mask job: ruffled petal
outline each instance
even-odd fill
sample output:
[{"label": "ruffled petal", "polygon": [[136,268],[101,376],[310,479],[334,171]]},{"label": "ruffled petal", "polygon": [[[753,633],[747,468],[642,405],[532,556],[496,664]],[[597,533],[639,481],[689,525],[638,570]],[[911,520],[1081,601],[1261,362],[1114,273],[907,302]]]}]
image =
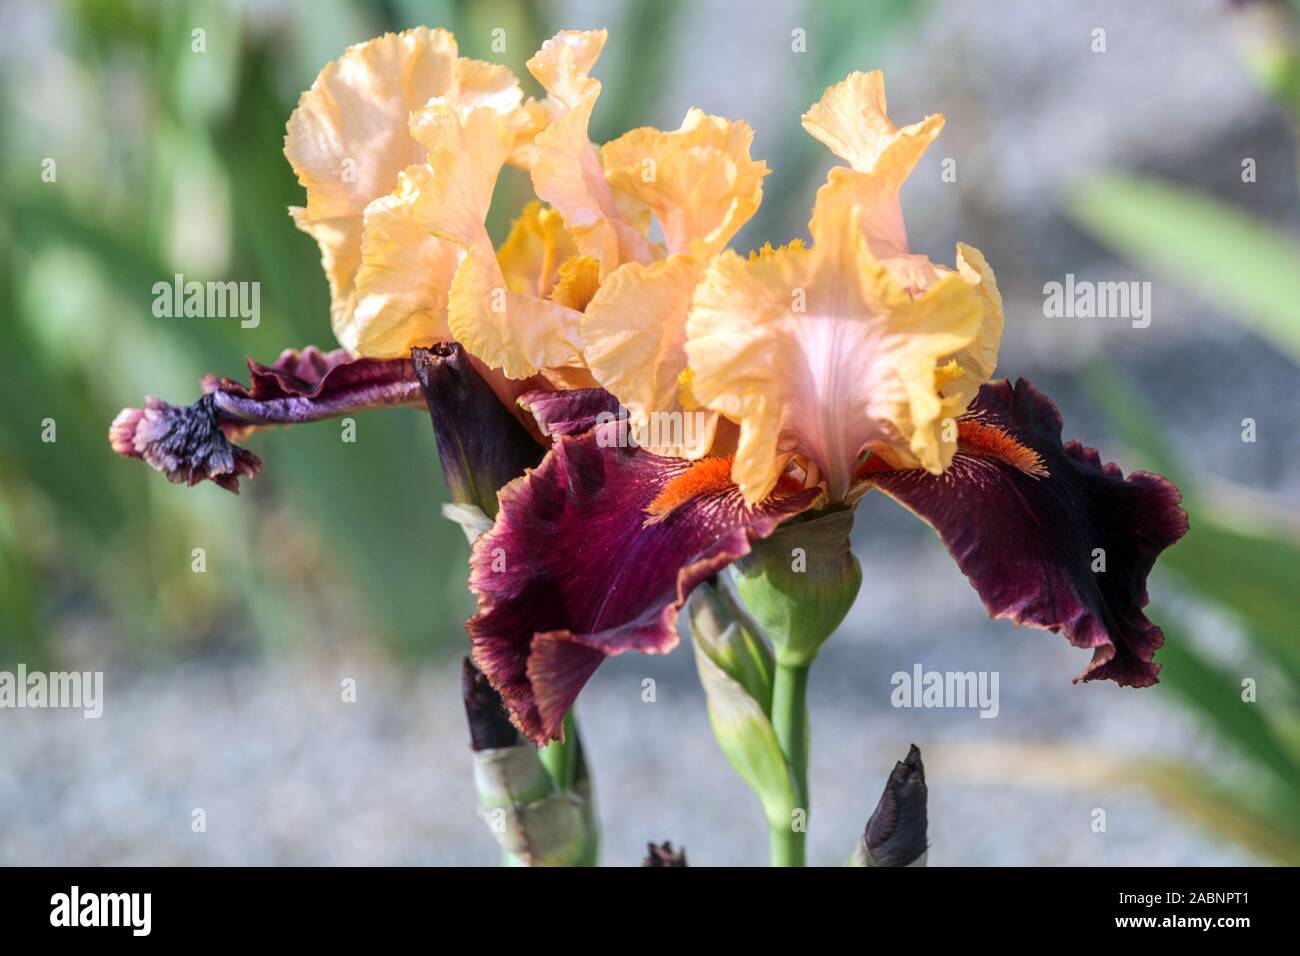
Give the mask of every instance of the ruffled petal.
[{"label": "ruffled petal", "polygon": [[580,434],[595,426],[598,421],[611,420],[618,414],[618,402],[610,393],[601,388],[581,388],[560,391],[540,390],[525,393],[518,398],[519,405],[533,415],[542,435],[552,437]]},{"label": "ruffled petal", "polygon": [[447,319],[450,286],[464,253],[460,248],[427,232],[415,218],[414,207],[421,191],[429,187],[431,172],[429,166],[414,166],[401,173],[396,191],[371,203],[365,210],[361,266],[356,276],[356,303],[352,315],[336,330],[341,344],[355,353],[376,357],[399,357],[409,354],[413,347],[426,347],[450,338]]},{"label": "ruffled petal", "polygon": [[617,423],[605,423],[576,437],[561,437],[539,467],[503,490],[497,524],[477,541],[472,551],[470,586],[478,599],[478,613],[468,624],[475,661],[501,695],[521,731],[540,744],[560,735],[563,718],[582,686],[604,657],[629,651],[664,654],[677,644],[676,619],[692,588],[750,550],[750,541],[770,534],[784,520],[808,508],[818,497],[817,490],[783,486],[758,505],[748,507],[715,458],[692,463],[615,445]]},{"label": "ruffled petal", "polygon": [[883,260],[910,253],[899,197],[899,191],[930,143],[939,135],[945,119],[936,113],[915,124],[898,129],[888,117],[882,72],[856,73],[827,89],[821,100],[803,115],[804,128],[850,165],[833,169],[825,186],[818,192],[817,207],[823,211],[851,205],[859,210],[859,222],[873,256]]},{"label": "ruffled petal", "polygon": [[429,148],[430,178],[411,204],[412,214],[425,231],[462,249],[465,255],[454,277],[449,295],[448,327],[453,337],[492,368],[500,368],[510,378],[524,379],[548,367],[572,364],[581,361],[580,312],[554,302],[510,289],[485,226],[495,182],[513,146],[513,135],[505,118],[492,110],[476,109],[460,112],[444,101],[435,101],[411,116],[412,133]]},{"label": "ruffled petal", "polygon": [[562,218],[557,211],[535,200],[528,203],[514,222],[506,240],[497,251],[497,258],[509,290],[539,298],[549,298],[558,279],[562,264],[577,254],[577,246],[564,227]]},{"label": "ruffled petal", "polygon": [[868,460],[865,476],[934,527],[995,618],[1009,618],[1017,624],[1064,632],[1072,645],[1094,649],[1092,661],[1075,680],[1110,679],[1126,687],[1155,684],[1159,666],[1151,661],[1164,640],[1162,630],[1146,618],[1147,578],[1158,555],[1186,532],[1188,524],[1177,487],[1159,475],[1137,471],[1126,478],[1116,464],[1101,464],[1097,451],[1074,442],[1061,445],[1062,417],[1052,403],[1022,378],[1013,386],[1005,381],[985,385],[959,425],[958,449],[947,472],[936,477],[920,469],[892,470],[875,458]]},{"label": "ruffled petal", "polygon": [[285,154],[307,192],[306,218],[312,221],[359,216],[370,201],[391,191],[401,170],[421,160],[421,150],[408,133],[408,114],[435,97],[452,93],[458,54],[455,39],[448,31],[420,27],[355,45],[324,67],[310,89],[303,93],[287,124]]},{"label": "ruffled petal", "polygon": [[682,378],[687,369],[686,324],[695,290],[705,271],[691,255],[675,255],[648,265],[632,262],[621,267],[606,280],[587,307],[581,325],[586,361],[595,378],[626,406],[637,443],[648,450],[667,456],[697,458],[707,453],[716,433],[718,413],[698,408],[682,390]]},{"label": "ruffled petal", "polygon": [[434,97],[452,93],[456,79],[457,45],[448,31],[419,28],[387,35],[350,47],[339,59],[326,65],[309,90],[303,93],[287,124],[285,154],[307,193],[306,207],[291,210],[298,227],[318,240],[331,291],[333,324],[340,337],[354,306],[353,280],[360,261],[362,217],[367,204],[393,190],[401,170],[422,160],[422,150],[408,133],[408,114]]},{"label": "ruffled petal", "polygon": [[750,159],[753,129],[742,121],[732,121],[692,108],[677,131],[664,131],[649,127],[633,130],[602,147],[601,158],[609,185],[642,201],[659,218],[669,254],[688,253],[702,259],[717,254],[758,209],[762,196],[762,179],[770,172],[765,162]]},{"label": "ruffled petal", "polygon": [[[803,116],[804,128],[850,165],[831,169],[827,183],[818,192],[813,220],[838,217],[847,209],[854,209],[870,251],[904,287],[915,294],[931,288],[955,270],[931,262],[925,255],[911,254],[900,199],[900,189],[927,148],[941,132],[945,120],[938,113],[900,129],[888,117],[883,75],[879,72],[855,73],[827,90],[824,97]],[[959,243],[956,273],[976,289],[985,307],[977,337],[964,349],[940,359],[941,366],[957,363],[942,374],[942,393],[953,409],[963,410],[995,370],[1004,321],[1002,302],[993,272],[977,249]]]},{"label": "ruffled petal", "polygon": [[269,367],[249,359],[250,386],[208,374],[202,381],[203,396],[190,407],[173,406],[150,396],[144,409],[124,409],[110,426],[109,442],[118,454],[143,460],[175,482],[193,485],[208,479],[237,494],[239,476],[253,477],[260,469],[260,458],[233,443],[261,427],[305,423],[381,407],[421,405],[420,386],[409,360],[354,359],[342,349],[327,354],[311,346],[302,351],[287,350]]},{"label": "ruffled petal", "polygon": [[[390,241],[408,224],[400,217],[388,222],[395,202],[379,207],[386,234],[379,242],[375,296],[360,319],[353,315],[358,304],[357,269],[362,266],[364,215],[369,205],[399,188],[399,173],[423,161],[425,149],[410,134],[408,115],[437,96],[463,110],[482,108],[498,113],[511,125],[523,129],[531,120],[516,77],[505,67],[460,57],[454,37],[448,31],[416,28],[350,47],[338,60],[326,65],[309,90],[303,93],[288,123],[284,151],[307,194],[306,207],[291,209],[297,226],[317,239],[331,292],[331,320],[341,344],[355,351],[374,340],[376,355],[396,355],[394,341],[405,338],[420,344],[430,344],[428,327],[440,324],[430,278],[404,296],[418,300],[407,304],[394,283],[430,253],[424,240],[395,264]],[[398,314],[408,309],[414,328],[401,329]],[[443,299],[450,276],[441,269]],[[366,325],[377,321],[379,330],[367,336]]]},{"label": "ruffled petal", "polygon": [[606,30],[594,31],[562,31],[544,43],[536,55],[528,61],[528,69],[547,90],[551,122],[534,137],[530,159],[535,193],[560,212],[580,251],[598,262],[603,277],[624,261],[644,261],[652,257],[647,239],[634,225],[625,221],[588,134],[591,114],[602,87],[589,74],[606,40]]},{"label": "ruffled petal", "polygon": [[980,251],[963,243],[958,243],[956,252],[957,272],[979,295],[983,305],[982,316],[977,336],[967,347],[940,362],[954,361],[959,373],[942,387],[942,394],[957,407],[964,408],[973,400],[980,387],[990,380],[996,369],[1005,320],[1003,302],[993,271]]},{"label": "ruffled petal", "polygon": [[856,210],[843,209],[838,217],[815,217],[813,248],[788,247],[745,260],[728,251],[714,260],[696,294],[687,324],[686,347],[694,399],[741,425],[733,475],[749,502],[759,501],[772,489],[792,458],[800,456],[825,484],[832,503],[843,500],[850,487],[857,458],[865,448],[879,452],[895,463],[917,464],[936,474],[947,465],[953,447],[941,440],[942,418],[961,412],[940,395],[939,359],[966,348],[975,339],[984,310],[978,293],[957,275],[948,275],[917,296],[910,295],[872,255],[860,229]]}]

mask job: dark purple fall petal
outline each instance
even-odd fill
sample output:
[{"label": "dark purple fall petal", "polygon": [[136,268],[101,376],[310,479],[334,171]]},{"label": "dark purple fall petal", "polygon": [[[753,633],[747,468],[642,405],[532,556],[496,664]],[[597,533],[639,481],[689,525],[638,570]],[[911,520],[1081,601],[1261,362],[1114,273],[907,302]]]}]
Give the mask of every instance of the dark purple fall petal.
[{"label": "dark purple fall petal", "polygon": [[247,387],[230,379],[204,376],[203,390],[211,395],[225,422],[240,426],[295,425],[383,407],[422,405],[422,392],[409,359],[352,358],[344,349],[325,353],[312,346],[301,351],[285,350],[271,367],[247,359],[251,384]]},{"label": "dark purple fall petal", "polygon": [[172,481],[194,485],[206,479],[237,494],[239,476],[251,477],[260,471],[261,460],[233,442],[264,426],[298,424],[383,407],[422,404],[420,385],[409,360],[354,359],[342,350],[326,353],[310,346],[301,352],[287,349],[271,367],[249,360],[250,386],[208,374],[201,381],[203,396],[191,406],[174,406],[150,396],[144,409],[125,409],[114,419],[109,432],[110,445],[119,454],[144,460]]},{"label": "dark purple fall petal", "polygon": [[957,452],[949,469],[938,477],[919,470],[881,470],[868,475],[880,487],[934,527],[995,618],[1008,617],[1017,624],[1064,632],[1073,645],[1093,649],[1093,659],[1075,681],[1110,679],[1121,685],[1141,687],[1156,683],[1159,666],[1151,661],[1164,640],[1162,631],[1142,611],[1148,601],[1146,581],[1158,555],[1186,532],[1188,524],[1177,487],[1159,475],[1138,471],[1125,478],[1118,465],[1101,463],[1098,452],[1074,441],[1061,445],[1062,418],[1053,403],[1022,378],[1013,386],[1004,380],[983,386],[960,424]]},{"label": "dark purple fall petal", "polygon": [[730,483],[727,463],[712,459],[696,462],[660,457],[635,448],[616,447],[619,422],[607,422],[575,437],[561,437],[537,469],[503,489],[496,525],[474,543],[469,584],[478,601],[478,613],[467,625],[476,662],[500,694],[520,730],[539,745],[560,735],[563,718],[586,681],[605,657],[625,652],[666,653],[677,645],[676,621],[683,603],[695,587],[750,550],[750,541],[769,535],[784,520],[809,508],[820,492],[782,485],[759,506],[747,508],[738,489]]},{"label": "dark purple fall petal", "polygon": [[428,349],[419,348],[412,350],[412,364],[424,394],[433,424],[441,465],[453,502],[477,505],[490,519],[497,514],[497,490],[539,463],[545,450],[484,379],[464,349],[457,343],[441,343]]},{"label": "dark purple fall petal", "polygon": [[869,865],[880,867],[906,867],[915,862],[927,850],[927,810],[928,794],[920,750],[913,744],[906,758],[896,763],[879,801],[866,826],[862,840],[865,858]]},{"label": "dark purple fall petal", "polygon": [[519,397],[519,405],[532,413],[543,435],[554,437],[579,434],[593,427],[601,415],[616,416],[619,411],[619,403],[610,393],[601,388],[582,388],[562,391],[538,390],[527,392]]}]

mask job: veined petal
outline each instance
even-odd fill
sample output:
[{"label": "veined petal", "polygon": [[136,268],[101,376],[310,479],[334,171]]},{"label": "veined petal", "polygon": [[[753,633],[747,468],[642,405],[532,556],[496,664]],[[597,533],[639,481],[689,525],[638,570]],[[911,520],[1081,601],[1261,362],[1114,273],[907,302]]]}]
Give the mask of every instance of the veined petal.
[{"label": "veined petal", "polygon": [[411,116],[412,132],[429,148],[430,177],[411,206],[416,221],[432,235],[457,245],[465,254],[451,285],[448,308],[448,327],[453,337],[492,368],[500,368],[510,378],[527,378],[547,367],[567,365],[581,359],[580,312],[530,294],[511,291],[484,224],[497,177],[513,146],[513,135],[505,119],[492,110],[476,109],[459,112],[444,101],[435,101]]},{"label": "veined petal", "polygon": [[946,384],[942,390],[945,398],[951,398],[956,407],[965,408],[972,401],[982,385],[990,380],[997,366],[1000,344],[1005,321],[1003,303],[993,271],[980,251],[964,243],[958,243],[956,253],[957,273],[976,290],[983,302],[983,314],[976,338],[967,346],[950,357],[960,369],[960,375]]},{"label": "veined petal", "polygon": [[422,161],[424,149],[410,136],[408,114],[438,96],[464,109],[479,107],[499,112],[521,126],[525,121],[517,79],[504,67],[459,57],[455,39],[448,31],[419,28],[383,36],[349,48],[339,59],[326,65],[310,89],[303,93],[287,125],[285,153],[307,194],[306,207],[291,209],[297,226],[317,239],[331,292],[331,319],[339,340],[352,349],[359,333],[352,326],[356,295],[354,281],[361,262],[363,215],[369,204],[395,190],[400,172]]},{"label": "veined petal", "polygon": [[[882,72],[868,73],[855,73],[827,90],[822,99],[803,116],[804,128],[850,165],[831,169],[827,183],[818,192],[813,221],[840,216],[845,209],[854,209],[872,255],[883,263],[899,283],[913,292],[923,292],[954,271],[931,262],[927,257],[910,253],[899,191],[926,149],[941,131],[945,120],[937,113],[899,130],[888,117]],[[956,272],[978,291],[985,307],[980,329],[973,343],[940,361],[944,366],[954,360],[957,366],[944,374],[942,393],[954,409],[964,409],[995,370],[1004,320],[1002,302],[993,273],[979,251],[959,243]]]},{"label": "veined petal", "polygon": [[488,108],[506,117],[511,117],[515,111],[522,108],[523,93],[518,80],[510,69],[501,65],[464,57],[456,59],[454,70],[454,101],[461,109]]},{"label": "veined petal", "polygon": [[726,120],[692,108],[677,131],[664,131],[648,127],[631,131],[602,147],[601,156],[607,180],[614,188],[637,198],[652,210],[662,226],[669,254],[689,253],[703,260],[719,252],[756,211],[762,199],[762,179],[770,172],[765,162],[750,159],[753,130],[746,122]]},{"label": "veined petal", "polygon": [[1020,625],[1063,631],[1073,645],[1093,649],[1093,659],[1076,680],[1110,679],[1128,687],[1155,684],[1160,666],[1151,662],[1164,633],[1142,613],[1148,599],[1146,580],[1158,555],[1188,530],[1177,487],[1159,475],[1137,471],[1126,478],[1116,464],[1102,464],[1097,452],[1076,442],[1061,445],[1062,417],[1052,402],[1021,378],[1014,386],[1003,380],[985,385],[959,425],[958,447],[948,471],[937,477],[919,469],[893,470],[875,459],[868,459],[865,476],[934,527],[995,618],[1008,618]]},{"label": "veined petal", "polygon": [[629,263],[619,268],[605,281],[587,307],[581,325],[586,361],[594,377],[627,408],[637,442],[648,450],[673,457],[697,458],[709,452],[717,426],[717,412],[697,408],[682,395],[681,378],[687,367],[686,324],[695,290],[704,273],[704,267],[690,255],[675,255],[651,264]]},{"label": "veined petal", "polygon": [[594,31],[562,31],[550,39],[527,64],[530,71],[547,90],[552,118],[548,126],[534,137],[531,158],[531,171],[536,194],[560,212],[580,251],[599,262],[602,277],[626,261],[643,261],[652,257],[647,239],[631,224],[625,222],[588,134],[590,117],[602,85],[589,74],[606,40],[606,30]]},{"label": "veined petal", "polygon": [[239,476],[251,477],[260,471],[261,459],[233,443],[265,426],[299,424],[382,407],[420,405],[420,386],[409,360],[354,359],[342,349],[327,354],[311,346],[302,351],[287,350],[269,367],[248,359],[251,386],[208,374],[202,381],[203,396],[190,407],[173,406],[150,396],[144,409],[123,409],[110,426],[109,442],[118,454],[142,459],[173,481],[193,485],[207,479],[237,494]]},{"label": "veined petal", "polygon": [[605,423],[576,437],[561,437],[539,467],[502,490],[497,524],[477,541],[472,551],[470,585],[478,599],[478,613],[468,624],[475,660],[503,699],[519,729],[539,744],[559,736],[564,716],[583,685],[605,657],[630,651],[665,653],[677,645],[676,620],[685,599],[698,584],[750,550],[750,541],[770,534],[784,520],[808,508],[818,497],[817,490],[784,487],[752,508],[712,458],[695,463],[655,456],[638,449],[614,446],[618,423]]},{"label": "veined petal", "polygon": [[446,31],[417,28],[350,47],[339,59],[326,65],[309,90],[303,93],[286,127],[285,154],[307,193],[307,206],[291,210],[297,226],[317,239],[331,291],[331,317],[337,334],[343,335],[354,304],[353,278],[359,265],[363,211],[371,201],[392,191],[401,170],[422,160],[422,150],[408,135],[407,114],[435,96],[448,95],[455,82],[457,47],[453,36]]},{"label": "veined petal", "polygon": [[859,209],[859,223],[873,255],[879,260],[909,254],[906,228],[899,200],[899,190],[930,143],[939,135],[945,120],[939,113],[900,129],[889,119],[882,72],[867,73],[857,72],[827,89],[821,100],[803,115],[804,128],[850,165],[832,169],[827,184],[818,192],[817,209],[830,210],[848,205]]},{"label": "veined petal", "polygon": [[414,215],[414,205],[421,190],[428,188],[431,171],[427,165],[413,166],[401,174],[394,194],[377,199],[366,207],[360,266],[356,276],[356,304],[351,316],[336,330],[341,344],[355,353],[377,357],[399,357],[409,354],[413,347],[427,347],[450,338],[447,319],[449,289],[464,253],[457,245],[433,236],[421,226]]},{"label": "veined petal", "polygon": [[559,276],[561,265],[577,253],[577,246],[565,228],[560,213],[535,200],[528,203],[514,222],[506,240],[497,251],[497,258],[509,290],[541,298],[548,298]]},{"label": "veined petal", "polygon": [[939,393],[938,359],[966,348],[976,337],[983,311],[978,293],[957,275],[948,276],[913,298],[870,253],[853,210],[841,210],[840,216],[816,219],[812,249],[789,247],[745,260],[728,251],[713,261],[697,291],[687,323],[687,351],[694,399],[741,425],[733,475],[749,502],[761,500],[774,486],[792,457],[798,456],[815,466],[832,502],[843,500],[851,485],[856,459],[865,448],[877,451],[895,462],[916,463],[936,474],[946,466],[953,448],[939,439],[942,418],[958,412]]},{"label": "veined petal", "polygon": [[611,420],[618,412],[618,402],[610,393],[601,388],[578,388],[563,390],[538,390],[525,393],[518,398],[519,405],[533,416],[543,436],[577,435],[587,431],[602,420]]},{"label": "veined petal", "polygon": [[458,53],[454,37],[448,31],[417,28],[398,34],[389,34],[349,48],[339,59],[326,65],[310,89],[303,93],[287,125],[285,153],[307,192],[306,218],[312,221],[359,216],[370,201],[391,191],[401,171],[422,158],[420,146],[408,135],[408,114],[434,97],[452,93]]}]

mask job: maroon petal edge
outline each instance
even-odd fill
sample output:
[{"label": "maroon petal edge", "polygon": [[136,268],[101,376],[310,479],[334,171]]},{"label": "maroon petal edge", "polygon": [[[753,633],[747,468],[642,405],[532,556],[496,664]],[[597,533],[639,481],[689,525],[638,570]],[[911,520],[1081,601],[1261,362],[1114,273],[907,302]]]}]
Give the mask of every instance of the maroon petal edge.
[{"label": "maroon petal edge", "polygon": [[355,359],[341,349],[326,354],[313,346],[302,350],[287,350],[269,367],[248,359],[250,385],[206,374],[201,383],[204,394],[191,406],[174,406],[150,395],[143,409],[124,408],[110,425],[109,444],[120,455],[142,459],[174,482],[195,485],[206,479],[238,494],[240,477],[251,477],[260,471],[261,459],[234,442],[261,427],[304,423],[382,407],[424,404],[420,386],[409,359]]},{"label": "maroon petal edge", "polygon": [[[1074,646],[1094,649],[1093,659],[1074,681],[1109,679],[1123,686],[1147,686],[1158,682],[1154,653],[1164,642],[1163,632],[1142,613],[1148,601],[1146,580],[1159,554],[1186,533],[1188,522],[1177,487],[1160,475],[1138,471],[1126,477],[1116,464],[1102,464],[1098,452],[1075,441],[1061,444],[1062,419],[1055,405],[1022,377],[1014,386],[1004,380],[983,386],[961,422],[957,451],[949,469],[937,477],[920,470],[881,470],[867,474],[875,484],[934,527],[995,618],[1009,618],[1018,624],[1062,632]],[[1104,553],[1105,571],[1093,571],[1097,548]]]},{"label": "maroon petal edge", "polygon": [[579,434],[593,427],[597,422],[611,419],[620,413],[620,405],[613,395],[601,388],[582,388],[569,390],[535,390],[524,393],[518,399],[519,405],[531,413],[544,436],[554,437]]},{"label": "maroon petal edge", "polygon": [[[749,508],[716,460],[695,463],[617,445],[619,422],[605,422],[580,435],[560,437],[538,468],[502,489],[496,525],[476,542],[471,553],[470,587],[477,597],[479,613],[467,623],[475,662],[502,697],[518,729],[540,745],[561,735],[563,719],[583,685],[606,657],[630,651],[663,654],[677,646],[676,618],[692,589],[750,551],[750,542],[770,534],[785,520],[811,507],[821,492],[784,485],[756,507]],[[665,487],[677,504],[664,511]],[[659,509],[653,522],[646,514],[653,502]]]}]

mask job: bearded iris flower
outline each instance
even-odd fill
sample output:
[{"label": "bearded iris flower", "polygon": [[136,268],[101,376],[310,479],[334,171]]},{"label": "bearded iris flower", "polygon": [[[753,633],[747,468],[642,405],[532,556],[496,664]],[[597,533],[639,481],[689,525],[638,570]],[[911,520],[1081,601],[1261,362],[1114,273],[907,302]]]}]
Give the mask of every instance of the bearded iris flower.
[{"label": "bearded iris flower", "polygon": [[[538,469],[503,492],[501,515],[470,561],[481,613],[469,625],[480,663],[502,690],[522,729],[539,741],[554,736],[577,691],[604,657],[625,651],[666,652],[676,644],[676,612],[692,589],[792,517],[848,509],[866,492],[878,488],[933,525],[994,615],[1057,631],[1094,654],[1080,677],[1142,687],[1155,682],[1161,631],[1144,617],[1145,579],[1157,555],[1187,529],[1177,490],[1161,477],[1101,464],[1097,452],[1061,439],[1061,419],[1053,404],[1027,382],[991,381],[1004,320],[994,273],[977,250],[959,244],[953,269],[909,251],[898,190],[942,125],[938,115],[899,129],[887,118],[882,75],[858,73],[834,87],[804,116],[804,126],[843,159],[818,194],[810,225],[813,240],[748,255],[714,251],[708,242],[738,226],[733,218],[650,264],[625,264],[604,282],[588,306],[581,328],[591,374],[634,414],[697,407],[716,417],[710,449],[604,448],[597,430],[559,442]],[[638,132],[636,149],[666,166],[683,147],[701,164],[693,183],[728,183],[742,195],[725,204],[711,193],[699,208],[746,215],[753,207],[741,156],[683,146],[681,133]],[[652,183],[637,191],[667,221],[683,221],[670,204],[679,192],[669,182],[656,199]],[[497,546],[516,558],[514,574],[493,574],[488,557]],[[1092,571],[1096,548],[1107,554],[1106,573]],[[602,150],[605,157],[626,155],[622,139]]]},{"label": "bearded iris flower", "polygon": [[[740,589],[777,650],[770,711],[801,809],[806,809],[806,729],[799,718],[807,666],[851,605],[861,578],[847,541],[855,502],[878,489],[933,526],[994,616],[1062,633],[1093,657],[1077,679],[1143,686],[1156,682],[1161,630],[1145,617],[1146,578],[1158,554],[1187,530],[1177,490],[1160,476],[1103,465],[1097,451],[1063,440],[1060,413],[1028,381],[992,381],[1005,317],[993,271],[978,250],[959,243],[951,267],[910,251],[900,189],[944,124],[938,114],[899,129],[888,116],[881,73],[852,73],[805,113],[803,127],[842,160],[818,192],[809,225],[811,239],[741,255],[726,246],[760,205],[767,165],[750,157],[750,126],[691,109],[677,130],[635,129],[597,149],[587,131],[601,88],[591,74],[606,33],[561,31],[527,63],[546,95],[528,100],[508,69],[460,57],[450,33],[422,28],[360,44],[324,70],[290,118],[285,151],[308,194],[294,221],[319,242],[340,352],[289,352],[270,368],[250,362],[251,387],[209,377],[197,404],[181,410],[157,401],[117,417],[112,446],[190,484],[208,477],[233,490],[260,462],[234,443],[250,430],[382,406],[429,404],[450,487],[493,522],[472,546],[469,582],[479,609],[467,625],[475,662],[521,732],[539,746],[560,738],[577,694],[605,658],[630,651],[665,654],[677,645],[677,617],[692,591],[738,561],[749,581]],[[536,194],[497,249],[485,228],[495,183],[507,163],[528,171]],[[808,571],[785,567],[791,542],[810,548]],[[654,420],[689,417],[699,427],[658,430]],[[1107,570],[1092,570],[1099,548]]]}]

